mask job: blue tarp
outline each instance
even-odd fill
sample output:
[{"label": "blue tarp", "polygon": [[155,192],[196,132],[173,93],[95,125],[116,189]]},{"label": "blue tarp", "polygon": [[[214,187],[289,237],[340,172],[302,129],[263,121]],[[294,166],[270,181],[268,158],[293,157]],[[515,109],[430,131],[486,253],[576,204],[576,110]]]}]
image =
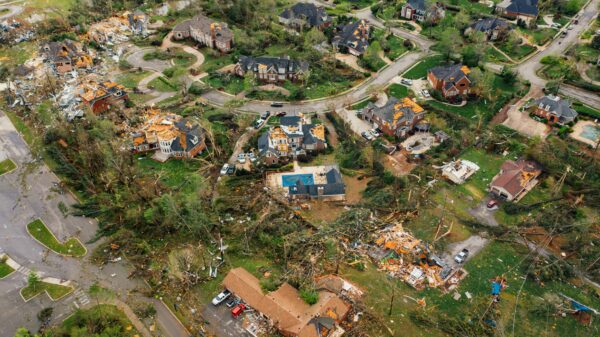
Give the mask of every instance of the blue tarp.
[{"label": "blue tarp", "polygon": [[501,284],[498,282],[493,282],[492,285],[492,295],[499,295],[501,290]]},{"label": "blue tarp", "polygon": [[583,305],[573,300],[571,300],[571,305],[572,303],[573,308],[579,311],[593,311],[588,307]]}]

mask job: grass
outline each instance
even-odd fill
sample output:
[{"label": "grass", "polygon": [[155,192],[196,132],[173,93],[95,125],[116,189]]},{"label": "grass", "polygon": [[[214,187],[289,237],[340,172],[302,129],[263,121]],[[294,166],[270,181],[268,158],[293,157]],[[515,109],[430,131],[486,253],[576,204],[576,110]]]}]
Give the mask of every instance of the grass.
[{"label": "grass", "polygon": [[418,79],[426,77],[429,69],[436,66],[440,64],[444,59],[442,55],[434,55],[436,56],[431,56],[424,59],[420,62],[414,66],[402,75],[402,77],[410,79]]},{"label": "grass", "polygon": [[29,286],[21,289],[20,292],[24,299],[27,301],[33,298],[43,292],[46,292],[53,301],[57,301],[70,293],[74,290],[73,287],[65,286],[58,285],[40,281],[38,286],[34,288]]},{"label": "grass", "polygon": [[222,90],[228,93],[236,95],[244,90],[244,86],[243,79],[237,76],[233,75],[211,75],[203,79],[203,81],[215,89]]},{"label": "grass", "polygon": [[10,172],[15,169],[16,169],[17,165],[10,159],[6,159],[2,161],[0,161],[0,176],[1,176]]},{"label": "grass", "polygon": [[530,42],[539,46],[543,45],[549,41],[553,38],[557,31],[556,29],[546,28],[532,30],[530,29],[518,28],[521,32],[523,34],[528,38]]},{"label": "grass", "polygon": [[512,46],[506,43],[501,43],[496,46],[514,60],[518,61],[533,53],[536,49],[533,45],[525,44],[516,46]]},{"label": "grass", "polygon": [[114,305],[104,304],[100,304],[85,310],[79,310],[64,320],[58,328],[52,328],[51,335],[55,332],[54,329],[62,330],[67,336],[74,332],[77,332],[83,335],[96,335],[99,331],[89,331],[89,329],[98,329],[99,327],[95,324],[104,321],[109,321],[111,325],[106,327],[107,329],[98,336],[119,336],[128,337],[139,336],[139,332],[133,327],[131,322],[126,316],[124,312]]},{"label": "grass", "polygon": [[409,95],[409,90],[406,86],[394,83],[395,84],[393,84],[389,86],[387,91],[388,95],[392,96],[396,98],[401,99]]},{"label": "grass", "polygon": [[351,110],[359,110],[364,108],[373,100],[371,100],[368,99],[361,102],[355,104],[351,106]]},{"label": "grass", "polygon": [[594,118],[599,118],[600,120],[600,110],[598,110],[583,104],[579,102],[574,102],[573,105],[573,109],[577,111],[580,114],[588,116]]},{"label": "grass", "polygon": [[8,276],[14,272],[15,270],[11,267],[4,261],[3,262],[0,258],[0,279],[6,278]]},{"label": "grass", "polygon": [[394,60],[403,54],[409,49],[403,45],[405,44],[403,44],[405,40],[394,35],[389,35],[387,39],[387,45],[389,49],[389,51],[385,53],[386,57],[387,57],[391,60]]},{"label": "grass", "polygon": [[81,257],[88,253],[86,249],[77,238],[71,237],[64,243],[60,243],[54,235],[41,220],[38,219],[32,222],[27,225],[27,230],[29,234],[45,246],[58,254],[77,257]]},{"label": "grass", "polygon": [[144,78],[150,75],[149,71],[141,71],[134,70],[118,75],[116,79],[116,82],[124,86],[129,89],[133,89],[137,87],[138,83]]},{"label": "grass", "polygon": [[231,55],[222,55],[215,51],[211,49],[207,48],[203,48],[199,50],[204,54],[205,58],[204,63],[200,66],[200,70],[206,72],[210,73],[222,68],[228,65],[235,63]]},{"label": "grass", "polygon": [[504,55],[494,48],[490,47],[488,49],[487,47],[485,54],[489,61],[496,62],[504,63],[508,63],[509,61]]},{"label": "grass", "polygon": [[161,76],[149,82],[148,85],[149,88],[154,89],[159,92],[173,92],[178,90],[177,85],[174,84],[166,78],[162,76]]},{"label": "grass", "polygon": [[145,172],[153,172],[160,176],[162,182],[171,187],[176,188],[184,186],[189,181],[189,177],[193,175],[201,166],[198,161],[188,160],[172,160],[162,163],[153,160],[149,157],[153,154],[151,153],[147,155],[136,155],[136,165]]},{"label": "grass", "polygon": [[[475,198],[481,200],[481,196],[487,194],[487,186],[491,181],[492,178],[498,173],[501,166],[506,158],[489,154],[482,150],[470,149],[461,155],[461,159],[472,161],[480,167],[480,170],[470,177],[465,184],[459,186],[461,189],[470,194]],[[471,188],[473,186],[475,190]]]}]

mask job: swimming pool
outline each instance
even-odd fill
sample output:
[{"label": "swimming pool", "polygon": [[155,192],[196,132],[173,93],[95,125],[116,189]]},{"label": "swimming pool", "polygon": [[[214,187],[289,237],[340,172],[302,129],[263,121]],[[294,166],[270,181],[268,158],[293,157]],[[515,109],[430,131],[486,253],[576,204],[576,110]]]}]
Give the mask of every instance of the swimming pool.
[{"label": "swimming pool", "polygon": [[580,136],[593,141],[597,141],[598,137],[600,137],[600,128],[594,125],[584,125],[580,134]]},{"label": "swimming pool", "polygon": [[285,187],[294,186],[296,185],[298,181],[300,181],[305,185],[314,185],[314,179],[313,174],[295,174],[291,175],[284,175],[280,178],[282,178],[282,186]]}]

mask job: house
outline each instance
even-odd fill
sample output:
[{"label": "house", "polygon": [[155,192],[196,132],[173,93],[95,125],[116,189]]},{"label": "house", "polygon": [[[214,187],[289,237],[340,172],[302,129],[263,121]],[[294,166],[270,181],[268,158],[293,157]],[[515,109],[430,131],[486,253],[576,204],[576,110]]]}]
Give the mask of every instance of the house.
[{"label": "house", "polygon": [[433,68],[428,71],[428,81],[432,88],[441,92],[444,98],[452,100],[458,98],[463,98],[470,93],[470,89],[471,81],[468,76],[470,70],[468,67],[461,64],[455,64],[447,66],[438,66]]},{"label": "house", "polygon": [[505,38],[508,34],[512,28],[510,26],[505,20],[498,18],[482,18],[469,26],[465,31],[465,35],[469,35],[475,32],[481,32],[485,34],[486,40],[491,41],[501,40]]},{"label": "house", "polygon": [[300,79],[308,70],[308,63],[290,59],[289,56],[279,57],[273,57],[265,56],[259,57],[241,56],[238,62],[235,66],[234,71],[238,76],[243,76],[248,72],[252,72],[256,77],[258,81],[271,83],[284,82],[287,80],[296,81]]},{"label": "house", "polygon": [[236,268],[229,271],[222,283],[224,287],[265,318],[285,337],[326,337],[335,335],[340,336],[345,331],[338,325],[348,316],[351,306],[332,292],[325,290],[319,291],[319,298],[316,304],[310,305],[302,300],[298,290],[287,283],[283,283],[277,290],[264,294],[258,279],[243,268]]},{"label": "house", "polygon": [[278,163],[280,159],[304,154],[308,151],[312,152],[326,149],[327,145],[325,137],[325,127],[321,124],[315,124],[311,123],[310,119],[301,115],[299,116],[287,116],[280,118],[280,125],[271,127],[269,130],[261,135],[258,140],[258,145],[259,153],[266,164],[270,165]]},{"label": "house", "polygon": [[414,101],[407,97],[400,100],[392,96],[383,107],[379,107],[370,102],[361,112],[361,117],[367,121],[374,124],[375,128],[379,129],[385,134],[394,137],[402,138],[407,136],[410,131],[423,119],[425,113],[423,108]]},{"label": "house", "polygon": [[182,22],[175,26],[172,32],[174,39],[179,40],[190,38],[202,45],[218,50],[223,53],[231,51],[233,44],[233,33],[228,27],[226,23],[216,22],[201,14],[199,14],[191,19]]},{"label": "house", "polygon": [[50,63],[56,72],[63,74],[74,69],[89,68],[93,65],[93,56],[83,47],[81,43],[67,39],[61,42],[54,41],[48,42],[42,45],[41,52],[45,61]]},{"label": "house", "polygon": [[316,167],[312,168],[314,172],[310,180],[300,179],[294,180],[297,175],[291,175],[289,179],[281,178],[292,182],[287,186],[289,200],[312,200],[335,201],[345,201],[345,186],[341,174],[337,165],[330,165],[328,166]]},{"label": "house", "polygon": [[561,99],[560,97],[552,95],[547,95],[533,101],[534,102],[529,106],[533,114],[547,120],[548,124],[557,124],[562,125],[570,123],[574,121],[578,114],[571,106],[571,102],[567,99]]},{"label": "house", "polygon": [[459,159],[459,160],[454,161],[446,164],[441,167],[442,175],[448,179],[456,184],[463,184],[467,179],[478,171],[480,167],[471,161]]},{"label": "house", "polygon": [[290,28],[297,30],[310,29],[314,27],[320,30],[324,29],[331,25],[332,19],[325,10],[325,8],[321,6],[317,6],[312,3],[297,3],[290,8],[286,8],[279,16],[279,22]]},{"label": "house", "polygon": [[112,81],[97,82],[93,80],[89,80],[81,83],[78,88],[77,93],[83,103],[95,114],[99,114],[104,112],[115,106],[124,107],[124,103],[128,98],[128,94],[125,87]]},{"label": "house", "polygon": [[370,30],[370,26],[367,20],[362,19],[343,26],[337,27],[335,35],[332,41],[332,45],[337,49],[341,51],[347,50],[351,55],[359,56],[363,54],[369,46]]},{"label": "house", "polygon": [[438,22],[445,17],[445,13],[444,8],[442,4],[438,2],[432,4],[430,8],[427,8],[427,4],[425,0],[408,0],[407,3],[402,6],[400,14],[402,18],[421,22],[426,20],[434,23]]},{"label": "house", "polygon": [[537,184],[537,177],[541,174],[542,170],[538,163],[530,161],[522,160],[515,161],[509,160],[503,163],[499,172],[492,180],[489,187],[490,192],[500,198],[509,201],[518,201],[530,190]]},{"label": "house", "polygon": [[514,20],[514,19],[521,20],[529,24],[536,21],[539,13],[538,6],[538,0],[504,0],[496,5],[496,12],[501,15]]},{"label": "house", "polygon": [[206,147],[205,140],[205,130],[200,125],[173,113],[162,113],[159,109],[147,108],[142,126],[137,130],[131,134],[132,140],[132,149],[134,153],[153,151],[158,150],[153,157],[153,159],[163,162],[170,158],[183,159],[187,159],[192,158],[203,151]]}]

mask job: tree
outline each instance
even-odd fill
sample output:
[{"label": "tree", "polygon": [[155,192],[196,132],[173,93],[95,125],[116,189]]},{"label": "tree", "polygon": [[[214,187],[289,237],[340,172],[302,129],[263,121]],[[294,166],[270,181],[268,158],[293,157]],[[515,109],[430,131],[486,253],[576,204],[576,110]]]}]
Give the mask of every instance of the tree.
[{"label": "tree", "polygon": [[446,62],[450,60],[452,54],[456,53],[459,49],[462,42],[462,38],[458,30],[455,28],[450,27],[445,30],[441,33],[440,40],[437,46],[439,50],[441,50],[445,54]]},{"label": "tree", "polygon": [[32,288],[34,292],[37,292],[37,290],[41,283],[41,281],[38,275],[34,272],[30,272],[28,276],[28,287]]},{"label": "tree", "polygon": [[251,71],[247,71],[244,75],[243,85],[245,92],[249,92],[253,91],[256,85],[256,80],[255,75]]},{"label": "tree", "polygon": [[462,31],[464,29],[471,23],[471,19],[470,17],[465,11],[461,10],[454,17],[454,23],[456,28]]},{"label": "tree", "polygon": [[327,39],[324,33],[315,27],[306,33],[305,38],[305,46],[309,48],[313,46],[318,45],[327,40]]},{"label": "tree", "polygon": [[16,330],[15,337],[32,337],[30,333],[26,328],[22,327]]},{"label": "tree", "polygon": [[517,74],[513,68],[506,66],[505,65],[502,69],[500,76],[502,77],[505,83],[511,85],[515,83],[517,79]]},{"label": "tree", "polygon": [[484,72],[477,68],[473,68],[470,74],[470,78],[472,79],[473,83],[471,87],[473,93],[487,100],[492,100],[493,96],[494,86],[494,74],[488,71]]},{"label": "tree", "polygon": [[592,39],[590,46],[593,48],[598,49],[600,49],[600,35],[595,35]]}]

